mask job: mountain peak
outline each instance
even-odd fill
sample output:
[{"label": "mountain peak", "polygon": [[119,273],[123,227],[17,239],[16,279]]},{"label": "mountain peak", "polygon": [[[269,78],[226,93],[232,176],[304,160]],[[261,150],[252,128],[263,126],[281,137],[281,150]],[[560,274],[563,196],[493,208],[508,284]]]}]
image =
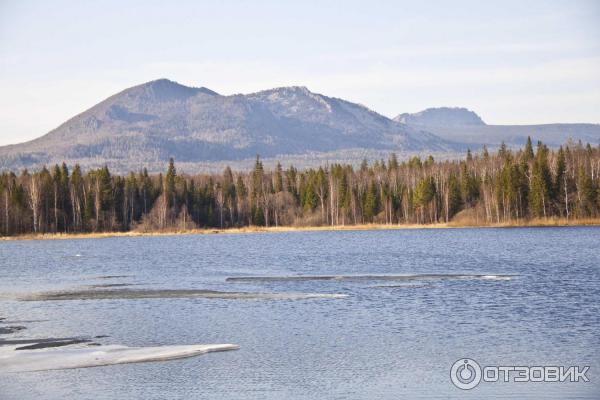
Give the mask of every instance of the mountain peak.
[{"label": "mountain peak", "polygon": [[212,95],[217,95],[219,94],[205,87],[192,87],[186,86],[174,81],[164,78],[162,78],[141,84],[125,90],[124,92],[131,92],[148,95],[157,100],[168,100],[185,99],[200,93]]},{"label": "mountain peak", "polygon": [[163,85],[170,85],[185,86],[173,81],[166,78],[160,78],[141,84],[142,85],[150,86]]},{"label": "mountain peak", "polygon": [[403,113],[394,118],[396,121],[410,125],[439,126],[482,126],[487,124],[474,112],[462,107],[440,107],[438,108],[429,108],[417,113]]},{"label": "mountain peak", "polygon": [[275,89],[275,90],[282,91],[286,91],[300,93],[313,93],[305,86],[286,86],[284,87],[280,87]]},{"label": "mountain peak", "polygon": [[305,86],[283,86],[281,87],[277,87],[270,89],[265,90],[255,93],[256,95],[265,94],[267,95],[276,94],[284,96],[299,95],[312,95],[316,94],[312,92]]}]

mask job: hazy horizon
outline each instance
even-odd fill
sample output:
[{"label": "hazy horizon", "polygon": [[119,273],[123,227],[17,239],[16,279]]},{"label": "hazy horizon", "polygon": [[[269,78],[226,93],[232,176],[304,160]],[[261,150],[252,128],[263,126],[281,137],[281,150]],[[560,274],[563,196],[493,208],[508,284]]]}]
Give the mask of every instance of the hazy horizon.
[{"label": "hazy horizon", "polygon": [[163,77],[187,86],[205,86],[221,94],[249,93],[281,86],[307,86],[311,91],[359,103],[390,118],[404,112],[415,112],[431,107],[465,107],[476,112],[488,124],[600,123],[600,23],[600,6],[594,1],[485,4],[463,1],[450,7],[443,3],[418,4],[389,2],[365,5],[353,2],[293,5],[268,2],[253,5],[237,2],[196,4],[186,1],[167,7],[154,2],[131,2],[126,8],[112,1],[87,4],[65,1],[49,4],[34,1],[14,2],[0,2],[0,145],[24,142],[42,136],[70,118],[123,89]]}]

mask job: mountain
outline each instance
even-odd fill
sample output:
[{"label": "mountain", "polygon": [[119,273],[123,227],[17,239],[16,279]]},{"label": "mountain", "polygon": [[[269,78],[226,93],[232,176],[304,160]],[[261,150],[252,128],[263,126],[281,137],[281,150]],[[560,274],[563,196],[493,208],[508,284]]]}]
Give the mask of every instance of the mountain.
[{"label": "mountain", "polygon": [[574,123],[569,124],[565,123],[534,125],[488,125],[474,112],[464,108],[443,108],[430,108],[414,114],[404,113],[394,118],[395,121],[404,123],[413,128],[425,130],[447,140],[470,144],[475,148],[485,144],[492,147],[500,145],[504,141],[507,145],[518,146],[523,145],[529,135],[535,141],[540,140],[553,148],[565,144],[568,140],[581,141],[585,143],[598,144],[600,140],[600,124]]},{"label": "mountain", "polygon": [[441,107],[439,108],[430,108],[417,113],[412,114],[406,113],[398,115],[394,120],[405,124],[423,126],[447,126],[452,127],[475,126],[485,126],[484,122],[476,113],[465,108],[457,108]]},{"label": "mountain", "polygon": [[392,120],[358,104],[312,92],[304,87],[282,87],[249,94],[222,95],[205,87],[188,87],[163,78],[130,88],[114,95],[69,120],[40,138],[24,143],[0,147],[0,170],[17,170],[64,162],[70,165],[78,163],[85,168],[107,165],[114,171],[121,173],[146,167],[150,171],[161,171],[171,156],[187,173],[220,169],[227,164],[240,168],[248,168],[257,154],[272,163],[276,160],[301,166],[343,161],[357,163],[364,158],[379,159],[395,152],[402,156],[433,153],[436,157],[456,156],[470,146],[474,150],[486,144],[492,148],[504,141],[510,145],[522,145],[528,136],[554,147],[561,145],[570,138],[596,144],[600,141],[600,125],[587,124],[509,125],[488,125],[474,112],[464,108],[432,108],[413,114],[403,113]]},{"label": "mountain", "polygon": [[172,156],[179,163],[186,163],[186,170],[200,170],[209,163],[250,159],[259,154],[263,157],[309,156],[350,154],[354,151],[397,152],[443,152],[464,150],[464,146],[440,138],[418,127],[413,127],[391,120],[361,105],[311,92],[306,87],[284,87],[249,94],[221,95],[207,88],[187,87],[164,78],[127,89],[110,97],[93,107],[74,117],[40,138],[21,144],[0,147],[0,169],[33,168],[65,161],[69,164],[79,163],[84,167],[97,167],[105,164],[117,171],[137,170],[145,165],[151,170],[162,170],[166,161]]}]

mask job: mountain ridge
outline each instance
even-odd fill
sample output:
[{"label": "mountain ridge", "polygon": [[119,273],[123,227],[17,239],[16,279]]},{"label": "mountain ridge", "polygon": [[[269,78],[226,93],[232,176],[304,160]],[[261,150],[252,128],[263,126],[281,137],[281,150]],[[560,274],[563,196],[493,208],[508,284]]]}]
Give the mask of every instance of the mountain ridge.
[{"label": "mountain ridge", "polygon": [[435,126],[482,126],[487,124],[475,112],[463,107],[438,107],[434,108],[428,108],[416,113],[404,113],[392,118],[396,121],[410,125]]},{"label": "mountain ridge", "polygon": [[441,139],[425,131],[398,123],[362,105],[312,92],[305,87],[296,86],[276,88],[248,94],[221,95],[204,87],[188,87],[162,78],[129,88],[115,94],[68,120],[42,137],[21,144],[0,147],[0,168],[11,169],[32,167],[64,161],[94,167],[108,162],[124,169],[137,169],[149,162],[162,164],[171,157],[189,163],[221,162],[227,160],[235,161],[253,157],[257,154],[267,158],[290,154],[328,153],[358,149],[385,151],[412,152],[455,151],[461,149],[461,145]]},{"label": "mountain ridge", "polygon": [[154,172],[160,171],[171,156],[189,172],[212,171],[212,166],[230,164],[246,168],[258,153],[263,159],[300,160],[305,167],[327,162],[348,162],[357,164],[364,158],[384,158],[393,152],[402,157],[431,154],[443,157],[457,157],[469,148],[476,149],[486,145],[492,148],[504,141],[511,146],[523,145],[528,135],[556,148],[570,138],[596,143],[600,140],[600,124],[556,124],[521,126],[488,125],[473,111],[460,107],[442,107],[427,109],[417,113],[403,113],[392,119],[378,113],[363,105],[313,92],[304,86],[279,87],[246,94],[223,95],[205,87],[191,87],[163,78],[124,89],[69,119],[46,134],[28,142],[0,147],[0,170],[17,170],[64,162],[70,165],[79,164],[86,169],[108,165],[118,173],[145,167]]},{"label": "mountain ridge", "polygon": [[508,145],[516,147],[524,144],[528,137],[539,140],[552,147],[557,147],[564,144],[570,140],[586,142],[596,144],[600,141],[600,124],[580,123],[559,123],[524,125],[502,125],[486,124],[481,117],[472,111],[461,107],[441,107],[437,108],[429,108],[416,113],[405,113],[397,115],[394,120],[405,123],[409,126],[426,130],[446,140],[464,143],[472,147],[480,147],[484,145],[492,147],[498,146],[503,142]]}]

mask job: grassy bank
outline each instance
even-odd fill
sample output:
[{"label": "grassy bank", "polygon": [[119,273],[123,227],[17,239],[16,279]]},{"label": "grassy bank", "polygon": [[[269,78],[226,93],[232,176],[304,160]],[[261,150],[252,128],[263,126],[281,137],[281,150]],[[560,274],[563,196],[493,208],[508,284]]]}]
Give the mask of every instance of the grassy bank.
[{"label": "grassy bank", "polygon": [[334,226],[309,226],[305,227],[299,226],[263,227],[253,226],[239,228],[178,230],[158,231],[147,232],[143,231],[80,233],[57,233],[29,234],[6,237],[0,237],[0,240],[51,240],[97,238],[122,237],[161,236],[186,235],[219,234],[273,233],[313,231],[348,231],[381,230],[430,229],[469,228],[504,228],[582,226],[600,226],[600,218],[571,220],[556,218],[523,220],[502,223],[492,224],[457,223],[459,222],[428,224],[369,224]]}]

